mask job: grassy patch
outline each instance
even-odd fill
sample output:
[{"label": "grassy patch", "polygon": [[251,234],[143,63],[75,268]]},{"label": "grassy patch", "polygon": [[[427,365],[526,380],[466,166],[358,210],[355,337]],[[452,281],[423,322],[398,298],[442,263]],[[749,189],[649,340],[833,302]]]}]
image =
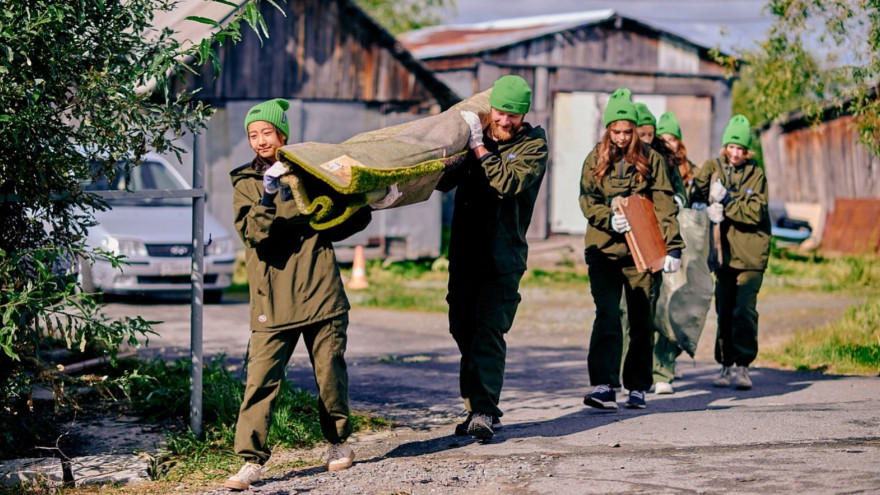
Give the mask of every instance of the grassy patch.
[{"label": "grassy patch", "polygon": [[[350,299],[355,306],[441,313],[449,310],[446,301],[448,274],[448,261],[444,258],[433,261],[406,262],[383,264],[377,261],[370,262],[366,268],[367,277],[370,285],[367,289],[347,292]],[[582,288],[588,284],[590,278],[584,273],[579,273],[572,269],[550,271],[539,269],[526,271],[522,280],[522,287],[539,287],[551,290],[567,290],[573,288]],[[350,274],[350,270],[344,268],[343,275],[347,278]]]},{"label": "grassy patch", "polygon": [[[447,275],[442,258],[436,262],[427,261],[423,262],[413,261],[385,264],[375,260],[371,261],[365,269],[369,287],[358,291],[348,290],[347,295],[354,306],[373,307],[400,310],[413,310],[438,313],[447,311],[447,305],[445,300]],[[350,277],[350,270],[346,269],[342,271],[345,278]]]},{"label": "grassy patch", "polygon": [[559,289],[586,288],[589,284],[589,276],[585,273],[578,272],[574,270],[556,270],[550,271],[539,269],[528,270],[524,275],[521,284],[523,287],[537,287]]},{"label": "grassy patch", "polygon": [[780,349],[774,349],[762,355],[786,367],[801,370],[820,370],[840,374],[858,374],[875,375],[880,373],[880,299],[871,298],[864,304],[850,308],[843,319],[820,328],[798,335]]},{"label": "grassy patch", "polygon": [[772,257],[769,264],[766,280],[770,289],[775,287],[809,289],[828,291],[880,291],[880,259],[856,258],[851,257],[830,259],[816,256],[804,256],[788,254],[782,252],[779,257]]},{"label": "grassy patch", "polygon": [[[208,481],[221,479],[236,471],[241,461],[233,453],[234,434],[238,411],[243,396],[244,386],[239,378],[224,366],[223,355],[206,363],[203,372],[203,439],[195,437],[185,425],[188,419],[190,362],[183,359],[170,364],[160,359],[140,363],[137,368],[129,372],[132,384],[128,392],[134,409],[150,421],[168,422],[167,447],[159,453],[153,464],[154,476],[166,480]],[[273,420],[267,442],[274,451],[312,447],[323,440],[319,423],[317,398],[284,382],[275,406]],[[386,427],[385,420],[361,415],[352,415],[354,431]]]}]

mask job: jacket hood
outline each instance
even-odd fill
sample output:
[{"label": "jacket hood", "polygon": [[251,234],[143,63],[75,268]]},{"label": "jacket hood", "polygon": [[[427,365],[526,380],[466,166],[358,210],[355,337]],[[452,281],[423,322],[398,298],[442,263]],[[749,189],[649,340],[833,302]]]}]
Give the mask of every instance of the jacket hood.
[{"label": "jacket hood", "polygon": [[230,176],[232,181],[233,187],[240,181],[249,178],[253,177],[257,178],[262,179],[262,173],[255,170],[252,166],[252,162],[249,162],[234,169],[230,172]]}]

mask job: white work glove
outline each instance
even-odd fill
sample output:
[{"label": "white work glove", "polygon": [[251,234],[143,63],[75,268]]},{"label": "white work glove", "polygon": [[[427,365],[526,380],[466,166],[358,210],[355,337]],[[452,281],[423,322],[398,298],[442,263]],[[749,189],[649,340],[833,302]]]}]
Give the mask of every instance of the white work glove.
[{"label": "white work glove", "polygon": [[281,186],[280,177],[288,171],[287,166],[278,161],[276,161],[271,167],[264,172],[263,179],[264,191],[269,194],[273,194],[277,193]]},{"label": "white work glove", "polygon": [[397,199],[401,197],[402,193],[400,193],[397,184],[393,184],[387,188],[387,192],[385,196],[380,200],[374,202],[369,205],[371,207],[375,210],[382,209],[386,208],[392,205]]},{"label": "white work glove", "polygon": [[675,273],[680,269],[681,265],[681,259],[672,256],[668,255],[665,257],[663,271],[666,273]]},{"label": "white work glove", "polygon": [[719,180],[714,181],[716,182],[711,183],[709,195],[715,202],[720,202],[726,197],[728,193],[727,189],[723,186]]},{"label": "white work glove", "polygon": [[713,203],[712,205],[708,206],[707,211],[709,219],[714,223],[718,224],[722,222],[724,218],[724,208],[722,204],[718,203]]},{"label": "white work glove", "polygon": [[469,127],[470,133],[468,144],[469,148],[473,149],[479,146],[483,146],[483,127],[479,116],[473,112],[469,111],[460,111],[461,115]]},{"label": "white work glove", "polygon": [[680,211],[685,208],[683,200],[680,196],[676,195],[672,195],[675,201],[678,206],[679,211]]},{"label": "white work glove", "polygon": [[614,231],[618,233],[623,233],[627,232],[631,230],[631,228],[626,217],[622,214],[614,213],[611,218],[611,226]]}]

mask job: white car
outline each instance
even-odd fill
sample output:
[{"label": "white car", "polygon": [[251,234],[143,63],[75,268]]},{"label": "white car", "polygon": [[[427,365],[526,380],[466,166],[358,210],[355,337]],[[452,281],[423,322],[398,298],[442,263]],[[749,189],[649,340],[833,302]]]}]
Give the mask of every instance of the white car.
[{"label": "white car", "polygon": [[[107,199],[110,210],[94,212],[98,225],[89,229],[87,245],[125,256],[124,264],[115,269],[109,262],[100,260],[90,267],[85,262],[80,265],[80,280],[85,292],[101,291],[107,294],[147,294],[151,295],[180,294],[191,289],[192,211],[192,200],[187,198],[177,199]],[[235,245],[229,233],[213,216],[206,212],[204,221],[205,251],[203,284],[206,302],[220,302],[222,290],[231,285],[235,261]],[[111,183],[105,178],[83,187],[88,191],[117,190],[137,191],[146,189],[179,190],[191,189],[184,178],[161,156],[149,153],[142,164],[132,169],[128,178],[121,171]]]}]

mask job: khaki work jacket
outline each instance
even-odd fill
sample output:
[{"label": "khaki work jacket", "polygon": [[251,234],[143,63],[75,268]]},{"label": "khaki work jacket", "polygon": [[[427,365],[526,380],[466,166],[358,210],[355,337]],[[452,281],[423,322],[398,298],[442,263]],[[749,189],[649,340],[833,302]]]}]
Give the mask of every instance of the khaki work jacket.
[{"label": "khaki work jacket", "polygon": [[247,164],[232,171],[234,220],[235,227],[245,245],[246,270],[249,282],[251,329],[255,331],[281,331],[295,328],[334,317],[349,310],[350,306],[344,290],[333,247],[329,238],[311,228],[296,208],[286,184],[275,197],[271,207],[259,204],[263,195],[262,174]]},{"label": "khaki work jacket", "polygon": [[676,215],[677,207],[673,199],[673,189],[668,174],[666,165],[661,155],[646,145],[644,151],[648,157],[648,166],[650,170],[650,177],[645,180],[640,180],[640,175],[634,164],[621,161],[613,165],[600,182],[593,174],[599,158],[597,144],[584,160],[580,189],[580,207],[588,222],[585,238],[585,256],[588,263],[593,260],[605,258],[615,260],[631,257],[624,235],[614,231],[611,226],[611,218],[613,214],[611,203],[614,197],[640,194],[653,201],[655,213],[668,251],[685,248],[684,242],[680,234],[679,225]]},{"label": "khaki work jacket", "polygon": [[765,173],[753,159],[737,166],[731,166],[725,157],[705,161],[695,180],[694,202],[708,203],[709,192],[713,174],[717,174],[718,178],[728,191],[730,198],[724,204],[724,219],[721,224],[723,265],[742,270],[763,270],[767,269],[770,247],[771,225],[768,206],[768,188]]},{"label": "khaki work jacket", "polygon": [[544,176],[548,155],[547,139],[544,129],[524,123],[519,132],[509,141],[498,143],[486,136],[483,141],[490,153],[481,161],[471,154],[467,163],[456,170],[452,177],[444,178],[445,190],[457,184],[451,229],[449,253],[450,269],[467,270],[475,275],[484,274],[498,275],[525,271],[528,251],[526,236],[539,190]]}]

